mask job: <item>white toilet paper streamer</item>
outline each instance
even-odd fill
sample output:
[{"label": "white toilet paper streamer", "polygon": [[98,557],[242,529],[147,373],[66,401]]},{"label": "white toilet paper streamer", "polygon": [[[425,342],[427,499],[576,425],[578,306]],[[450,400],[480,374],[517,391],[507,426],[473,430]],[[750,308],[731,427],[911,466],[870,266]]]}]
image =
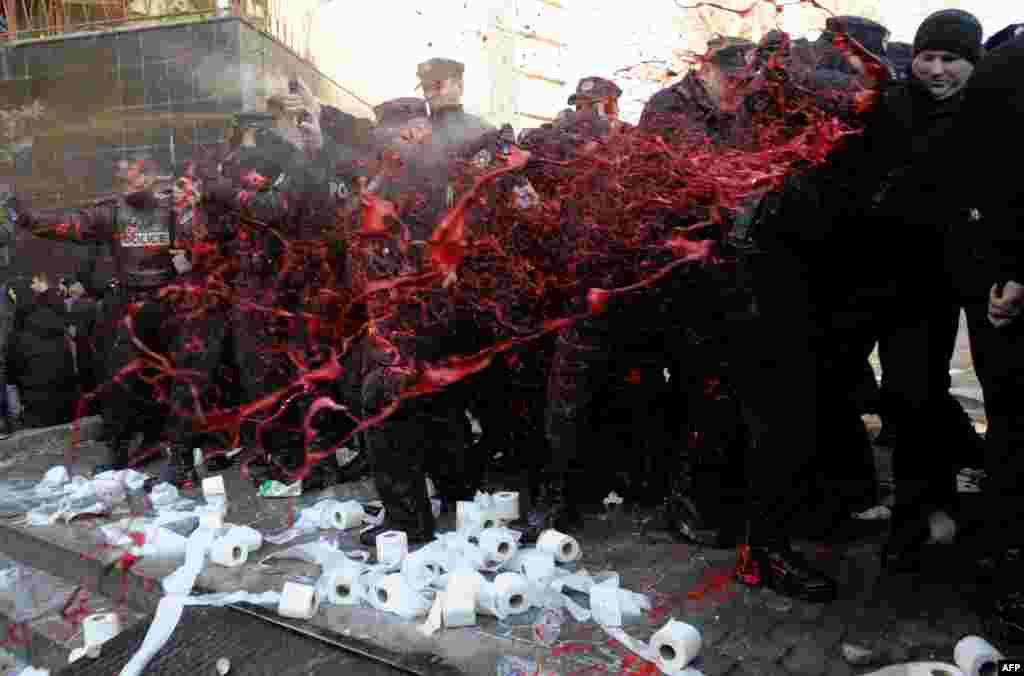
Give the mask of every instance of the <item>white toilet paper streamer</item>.
[{"label": "white toilet paper streamer", "polygon": [[406,533],[402,531],[385,531],[376,537],[376,554],[378,564],[390,570],[395,570],[399,568],[408,552],[408,542]]},{"label": "white toilet paper streamer", "polygon": [[145,525],[141,531],[143,542],[141,546],[132,546],[130,551],[133,555],[156,560],[174,561],[184,559],[187,553],[188,539],[164,527],[152,525]]},{"label": "white toilet paper streamer", "polygon": [[286,581],[281,593],[278,606],[278,614],[284,617],[309,620],[318,613],[320,602],[320,592],[316,585],[290,581]]},{"label": "white toilet paper streamer", "polygon": [[276,535],[268,535],[264,537],[266,541],[276,545],[284,544],[293,540],[302,535],[314,532],[321,529],[339,529],[343,530],[356,527],[364,522],[366,516],[362,507],[358,502],[352,501],[341,502],[329,499],[320,502],[313,506],[302,510],[298,519],[292,527]]},{"label": "white toilet paper streamer", "polygon": [[541,533],[537,543],[537,549],[552,554],[558,563],[570,563],[579,559],[581,555],[579,543],[570,536],[553,529],[549,529]]},{"label": "white toilet paper streamer", "polygon": [[863,675],[866,676],[966,676],[960,668],[950,664],[935,662],[914,662],[909,663],[890,665],[882,669]]},{"label": "white toilet paper streamer", "polygon": [[954,661],[966,676],[979,676],[983,674],[995,673],[996,662],[1004,658],[1001,653],[983,638],[976,636],[967,636],[960,640],[954,648]]},{"label": "white toilet paper streamer", "polygon": [[377,579],[366,600],[374,607],[382,611],[396,614],[406,619],[410,619],[426,614],[430,607],[431,601],[408,584],[401,573],[392,573]]},{"label": "white toilet paper streamer", "polygon": [[153,488],[149,495],[149,499],[154,508],[158,510],[168,508],[179,500],[179,493],[176,487],[168,483],[160,483]]}]

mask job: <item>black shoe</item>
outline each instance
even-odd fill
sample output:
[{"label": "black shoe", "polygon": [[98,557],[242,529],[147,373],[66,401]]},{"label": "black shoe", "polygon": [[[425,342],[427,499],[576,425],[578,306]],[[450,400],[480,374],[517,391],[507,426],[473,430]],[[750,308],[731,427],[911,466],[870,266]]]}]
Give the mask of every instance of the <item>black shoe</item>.
[{"label": "black shoe", "polygon": [[372,549],[376,547],[376,540],[379,535],[385,532],[392,531],[401,531],[406,533],[409,546],[426,544],[434,540],[434,532],[427,532],[420,528],[404,526],[397,523],[390,523],[386,520],[383,524],[365,532],[360,535],[360,540],[361,544]]},{"label": "black shoe", "polygon": [[234,458],[229,456],[225,453],[219,453],[209,458],[206,462],[207,469],[212,472],[221,472],[231,468],[234,463]]},{"label": "black shoe", "polygon": [[897,573],[915,572],[920,570],[924,561],[926,549],[926,543],[930,535],[927,524],[923,519],[904,522],[900,521],[893,523],[890,535],[882,551],[882,563],[886,570]]},{"label": "black shoe", "polygon": [[10,419],[4,417],[0,417],[0,440],[11,438],[15,432],[14,426]]},{"label": "black shoe", "polygon": [[1024,593],[1016,591],[997,598],[992,606],[990,619],[994,625],[995,632],[1003,637],[1005,641],[1012,643],[1024,643]]},{"label": "black shoe", "polygon": [[128,468],[122,464],[114,463],[104,463],[94,467],[93,476],[97,476],[109,471],[120,471]]},{"label": "black shoe", "polygon": [[686,496],[674,495],[666,499],[663,507],[670,531],[678,541],[704,546],[715,547],[721,545],[722,535],[719,529],[713,528],[708,525],[692,499]]},{"label": "black shoe", "polygon": [[160,478],[163,482],[168,483],[179,489],[189,489],[199,484],[199,477],[195,468],[191,450],[183,446],[173,446],[168,449],[168,463],[161,471]]},{"label": "black shoe", "polygon": [[567,496],[565,480],[554,480],[542,486],[539,498],[525,518],[509,524],[509,528],[522,532],[522,544],[535,544],[544,530],[553,529],[567,534],[583,526],[583,517],[577,504]]},{"label": "black shoe", "polygon": [[355,457],[343,466],[338,467],[336,471],[336,480],[337,484],[356,482],[361,480],[370,476],[372,472],[372,466],[369,460],[369,454],[364,451],[360,451]]},{"label": "black shoe", "polygon": [[803,555],[785,546],[749,547],[749,560],[741,560],[737,573],[738,580],[749,586],[761,586],[769,588],[783,595],[807,601],[820,603],[834,601],[837,596],[837,583],[829,577],[813,568]]}]

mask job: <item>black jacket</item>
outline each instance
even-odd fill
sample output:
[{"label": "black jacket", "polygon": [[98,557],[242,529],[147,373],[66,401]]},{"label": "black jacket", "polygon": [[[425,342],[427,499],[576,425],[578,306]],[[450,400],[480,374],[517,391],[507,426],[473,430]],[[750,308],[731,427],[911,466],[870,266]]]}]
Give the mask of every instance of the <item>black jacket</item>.
[{"label": "black jacket", "polygon": [[36,389],[50,387],[62,387],[68,384],[73,376],[73,363],[66,336],[67,318],[63,302],[56,290],[51,289],[41,294],[30,295],[26,298],[19,293],[15,324],[14,337],[9,354],[11,379],[27,389]]},{"label": "black jacket", "polygon": [[951,211],[938,192],[936,162],[946,162],[951,172],[958,166],[943,150],[961,105],[962,94],[937,102],[915,80],[887,84],[874,109],[864,117],[864,132],[850,137],[832,152],[823,164],[789,179],[784,190],[766,201],[759,225],[761,238],[780,239],[821,264],[823,280],[833,291],[869,290],[889,294],[924,275],[942,275],[942,237],[949,227],[966,219],[966,210]]},{"label": "black jacket", "polygon": [[972,226],[972,236],[983,251],[993,273],[1005,280],[1024,282],[1024,191],[1018,167],[1024,152],[1021,124],[1024,116],[1024,35],[999,47],[979,62],[966,90],[962,113],[950,135],[948,152],[956,159],[937,181],[940,193],[957,201],[951,208],[977,208],[982,216],[981,221]]}]

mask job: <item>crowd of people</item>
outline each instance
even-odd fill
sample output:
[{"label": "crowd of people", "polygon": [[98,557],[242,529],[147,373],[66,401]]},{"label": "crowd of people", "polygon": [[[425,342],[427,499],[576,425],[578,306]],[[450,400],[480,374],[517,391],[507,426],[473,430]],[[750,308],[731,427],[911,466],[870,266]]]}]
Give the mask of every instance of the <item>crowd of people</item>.
[{"label": "crowd of people", "polygon": [[[223,468],[235,447],[247,475],[321,486],[371,473],[386,511],[385,523],[361,536],[369,546],[383,530],[404,530],[412,544],[432,540],[435,525],[425,478],[430,476],[447,506],[472,497],[492,472],[523,474],[530,506],[518,527],[528,542],[546,528],[574,529],[588,506],[611,490],[659,508],[663,526],[681,539],[741,549],[740,579],[813,601],[834,599],[837,585],[789,546],[794,537],[837,540],[862,535],[865,521],[851,517],[879,502],[873,451],[861,414],[878,412],[895,457],[896,496],[884,561],[897,571],[920,567],[932,548],[967,538],[995,553],[1018,546],[1024,430],[1015,409],[1024,380],[1021,335],[1024,194],[1008,162],[1020,141],[1024,25],[1007,27],[984,43],[981,23],[967,11],[943,10],[924,20],[911,45],[889,44],[886,27],[860,17],[833,17],[815,42],[772,31],[758,42],[717,38],[690,74],[652,97],[636,127],[618,119],[619,86],[603,77],[585,77],[556,120],[535,129],[496,128],[462,110],[463,64],[442,58],[419,64],[423,96],[381,103],[369,139],[333,133],[323,108],[299,80],[269,100],[267,113],[239,115],[230,139],[180,168],[124,165],[118,193],[84,210],[46,209],[13,195],[5,202],[11,222],[37,236],[110,245],[118,269],[113,279],[96,282],[94,260],[57,292],[44,276],[7,285],[6,379],[18,385],[27,420],[46,425],[93,407],[103,412],[112,457],[104,469],[130,466],[135,437],[170,456],[163,480],[182,486],[194,478],[194,447]],[[967,315],[974,363],[984,391],[988,430],[982,439],[950,391],[949,372],[961,311]],[[985,519],[971,517],[957,504],[956,470],[980,464],[987,470]],[[1009,594],[998,607],[1021,627],[1021,595]],[[885,378],[879,389],[867,359],[877,344]],[[344,446],[359,451],[354,461],[338,467],[333,452]]]}]

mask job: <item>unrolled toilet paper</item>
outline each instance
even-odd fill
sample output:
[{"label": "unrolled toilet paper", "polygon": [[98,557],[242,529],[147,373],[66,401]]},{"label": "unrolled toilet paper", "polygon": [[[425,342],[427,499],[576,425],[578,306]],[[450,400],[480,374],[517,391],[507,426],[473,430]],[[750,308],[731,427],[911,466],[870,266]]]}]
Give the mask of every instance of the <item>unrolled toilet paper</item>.
[{"label": "unrolled toilet paper", "polygon": [[187,538],[165,527],[148,524],[141,529],[142,541],[141,545],[131,547],[131,553],[136,556],[158,560],[174,561],[184,559],[186,554],[188,542]]},{"label": "unrolled toilet paper", "polygon": [[408,553],[408,542],[406,533],[402,531],[387,531],[378,535],[376,539],[376,553],[378,563],[392,569],[399,567]]},{"label": "unrolled toilet paper", "polygon": [[549,529],[541,533],[537,543],[537,549],[543,552],[550,553],[558,563],[570,563],[579,559],[581,555],[581,550],[577,541],[572,537],[553,529]]},{"label": "unrolled toilet paper", "polygon": [[499,563],[505,563],[512,559],[518,550],[518,541],[517,534],[509,529],[501,528],[482,529],[478,537],[478,545],[484,554],[487,560]]},{"label": "unrolled toilet paper", "polygon": [[1004,658],[1001,653],[983,638],[976,636],[967,636],[960,640],[954,648],[954,661],[966,676],[978,676],[996,673],[997,662]]},{"label": "unrolled toilet paper", "polygon": [[492,495],[493,512],[496,518],[504,522],[516,521],[519,517],[519,492],[504,491],[496,493]]},{"label": "unrolled toilet paper", "polygon": [[277,612],[284,617],[299,619],[310,619],[318,613],[320,600],[319,591],[316,586],[287,580],[281,593]]},{"label": "unrolled toilet paper", "polygon": [[214,541],[210,551],[210,558],[213,563],[227,567],[237,567],[243,565],[247,562],[249,551],[237,533],[232,537],[230,529],[227,535]]},{"label": "unrolled toilet paper", "polygon": [[320,589],[322,598],[334,605],[350,606],[359,604],[362,597],[360,585],[360,577],[366,570],[366,566],[354,562],[349,565],[337,566],[326,570],[322,575],[318,585]]},{"label": "unrolled toilet paper", "polygon": [[219,505],[204,505],[196,507],[195,513],[199,518],[201,528],[218,529],[223,528],[224,522],[225,510]]},{"label": "unrolled toilet paper", "polygon": [[668,623],[652,636],[650,643],[650,647],[656,657],[656,665],[665,673],[675,673],[682,672],[699,654],[702,643],[701,635],[695,627],[671,618]]}]

